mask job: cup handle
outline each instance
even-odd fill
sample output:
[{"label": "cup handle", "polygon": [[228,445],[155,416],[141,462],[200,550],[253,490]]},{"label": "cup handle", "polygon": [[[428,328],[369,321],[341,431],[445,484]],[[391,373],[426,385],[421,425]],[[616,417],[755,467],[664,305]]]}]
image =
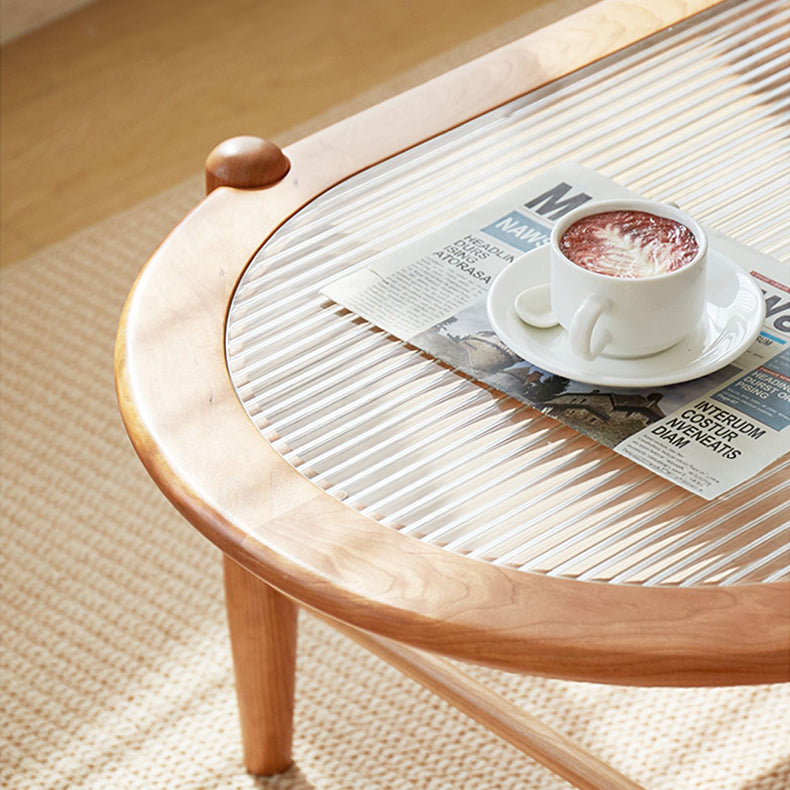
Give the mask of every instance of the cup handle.
[{"label": "cup handle", "polygon": [[591,294],[581,305],[573,316],[569,333],[571,349],[575,354],[590,362],[599,356],[611,339],[610,333],[599,326],[596,332],[596,327],[600,318],[610,306],[610,300]]}]

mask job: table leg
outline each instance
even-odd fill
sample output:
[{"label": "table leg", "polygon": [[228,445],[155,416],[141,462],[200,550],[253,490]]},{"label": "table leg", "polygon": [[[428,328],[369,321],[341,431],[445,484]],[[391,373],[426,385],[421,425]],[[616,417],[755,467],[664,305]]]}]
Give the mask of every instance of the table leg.
[{"label": "table leg", "polygon": [[226,604],[233,656],[235,678],[241,723],[245,766],[253,774],[270,775],[282,772],[291,764],[295,675],[297,620],[297,605],[246,570],[227,556],[223,556]]}]

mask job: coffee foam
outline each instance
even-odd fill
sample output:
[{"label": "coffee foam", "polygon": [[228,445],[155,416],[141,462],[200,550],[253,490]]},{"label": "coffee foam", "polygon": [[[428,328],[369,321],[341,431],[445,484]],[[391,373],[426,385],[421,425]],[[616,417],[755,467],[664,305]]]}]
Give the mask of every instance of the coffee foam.
[{"label": "coffee foam", "polygon": [[566,230],[560,241],[560,249],[567,258],[580,267],[609,276],[634,279],[654,276],[677,270],[691,262],[697,254],[698,243],[691,231],[680,222],[646,212],[630,210],[621,210],[590,215],[577,221]]}]

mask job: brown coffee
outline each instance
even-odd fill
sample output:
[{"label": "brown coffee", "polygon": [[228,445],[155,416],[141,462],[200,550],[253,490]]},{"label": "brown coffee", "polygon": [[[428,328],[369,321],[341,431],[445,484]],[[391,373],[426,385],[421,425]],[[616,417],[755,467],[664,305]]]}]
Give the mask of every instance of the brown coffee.
[{"label": "brown coffee", "polygon": [[589,215],[573,223],[561,237],[559,245],[563,254],[576,265],[594,272],[621,278],[636,278],[649,277],[677,270],[691,262],[698,253],[698,242],[690,229],[678,221],[646,212],[633,210],[618,210]]}]

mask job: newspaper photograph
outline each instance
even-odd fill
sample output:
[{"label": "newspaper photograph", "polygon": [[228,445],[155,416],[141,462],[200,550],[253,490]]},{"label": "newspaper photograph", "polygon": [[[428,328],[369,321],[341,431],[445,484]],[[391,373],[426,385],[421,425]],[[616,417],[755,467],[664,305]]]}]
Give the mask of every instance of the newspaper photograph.
[{"label": "newspaper photograph", "polygon": [[580,383],[537,367],[511,350],[492,328],[486,309],[487,292],[498,274],[523,255],[548,243],[554,221],[589,200],[639,196],[592,170],[570,163],[549,169],[514,190],[434,231],[371,259],[361,268],[327,283],[321,292],[325,297],[458,370],[562,422],[672,482],[708,500],[719,497],[790,451],[790,266],[708,229],[711,245],[752,276],[765,297],[766,319],[759,337],[740,356],[714,373],[670,386],[627,388]]}]

